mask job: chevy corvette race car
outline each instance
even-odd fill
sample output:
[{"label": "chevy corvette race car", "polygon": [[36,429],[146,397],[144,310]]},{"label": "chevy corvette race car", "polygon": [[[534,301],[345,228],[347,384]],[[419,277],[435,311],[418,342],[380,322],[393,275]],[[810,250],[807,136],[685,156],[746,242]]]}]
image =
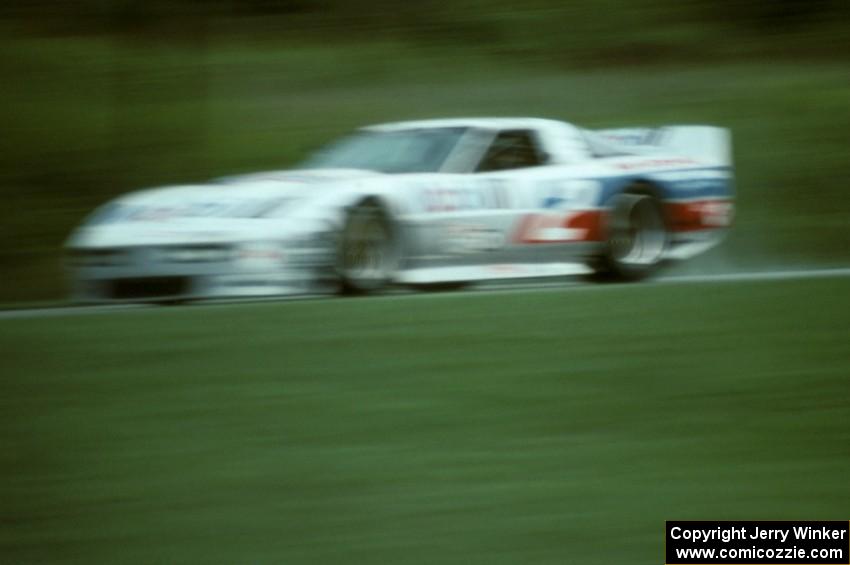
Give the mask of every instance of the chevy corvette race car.
[{"label": "chevy corvette race car", "polygon": [[459,286],[481,280],[569,275],[591,271],[603,278],[638,280],[651,274],[666,261],[687,259],[718,243],[733,219],[731,142],[728,130],[709,126],[675,126],[590,131],[561,121],[527,118],[482,118],[415,121],[366,127],[325,147],[296,169],[242,175],[190,186],[171,186],[127,194],[97,209],[70,237],[66,245],[70,256],[73,296],[78,301],[170,300],[330,291],[370,293],[395,285],[423,288]]}]

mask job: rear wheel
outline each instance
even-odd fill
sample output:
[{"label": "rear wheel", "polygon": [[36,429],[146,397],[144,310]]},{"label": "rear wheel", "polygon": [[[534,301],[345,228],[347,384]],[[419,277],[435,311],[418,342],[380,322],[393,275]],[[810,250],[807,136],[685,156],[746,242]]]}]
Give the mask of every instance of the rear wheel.
[{"label": "rear wheel", "polygon": [[596,272],[604,278],[629,281],[642,279],[653,273],[660,265],[667,247],[668,237],[664,217],[659,201],[651,195],[643,194],[623,193],[616,197],[611,208],[608,226],[608,237],[603,255],[595,260],[593,266]]},{"label": "rear wheel", "polygon": [[366,294],[384,289],[390,282],[397,269],[399,258],[395,235],[390,217],[379,203],[371,200],[367,200],[350,208],[340,234],[336,265],[341,294]]}]

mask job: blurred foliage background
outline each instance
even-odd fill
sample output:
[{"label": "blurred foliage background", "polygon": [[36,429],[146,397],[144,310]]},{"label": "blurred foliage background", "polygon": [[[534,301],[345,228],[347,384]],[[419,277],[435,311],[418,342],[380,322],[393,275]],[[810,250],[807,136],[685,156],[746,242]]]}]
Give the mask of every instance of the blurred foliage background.
[{"label": "blurred foliage background", "polygon": [[850,104],[850,3],[840,0],[529,0],[520,4],[503,0],[473,0],[398,2],[387,0],[76,0],[5,0],[0,6],[0,145],[0,189],[5,204],[0,213],[0,265],[4,280],[0,301],[56,299],[64,294],[60,245],[73,227],[95,206],[127,190],[153,185],[203,181],[217,175],[290,166],[327,139],[364,123],[401,119],[465,115],[532,115],[565,119],[590,127],[710,122],[732,128],[735,137],[740,205],[737,227],[727,244],[687,269],[748,269],[787,266],[846,264],[850,259],[847,219],[850,205],[846,192]]}]

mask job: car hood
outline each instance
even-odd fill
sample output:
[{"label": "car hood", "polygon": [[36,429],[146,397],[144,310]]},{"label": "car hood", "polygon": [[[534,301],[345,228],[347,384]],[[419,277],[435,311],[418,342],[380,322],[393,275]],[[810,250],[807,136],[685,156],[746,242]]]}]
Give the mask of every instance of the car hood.
[{"label": "car hood", "polygon": [[182,186],[170,186],[134,192],[120,198],[116,202],[123,204],[150,205],[174,208],[177,216],[196,216],[201,214],[204,206],[209,206],[208,216],[230,217],[226,214],[247,214],[251,210],[232,208],[253,203],[260,205],[265,201],[272,202],[282,199],[293,200],[322,195],[337,186],[341,188],[347,185],[346,181],[357,181],[368,177],[383,176],[379,173],[357,170],[336,169],[332,170],[303,170],[262,172],[221,178],[206,184]]},{"label": "car hood", "polygon": [[229,242],[273,238],[288,227],[280,219],[304,202],[327,197],[330,193],[346,190],[359,180],[382,175],[375,173],[353,170],[295,170],[258,173],[223,178],[204,185],[170,186],[134,192],[114,200],[94,212],[71,236],[65,245],[72,247],[100,247],[207,242]]}]

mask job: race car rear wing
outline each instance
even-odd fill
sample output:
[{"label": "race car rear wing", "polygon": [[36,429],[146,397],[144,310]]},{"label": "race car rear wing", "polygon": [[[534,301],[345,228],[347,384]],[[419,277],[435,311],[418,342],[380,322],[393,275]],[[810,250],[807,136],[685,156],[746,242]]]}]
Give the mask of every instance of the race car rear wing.
[{"label": "race car rear wing", "polygon": [[700,125],[677,125],[654,128],[627,128],[596,130],[589,132],[588,141],[597,156],[608,156],[628,154],[638,154],[671,153],[708,161],[724,166],[732,166],[732,153],[731,132],[724,128]]}]

